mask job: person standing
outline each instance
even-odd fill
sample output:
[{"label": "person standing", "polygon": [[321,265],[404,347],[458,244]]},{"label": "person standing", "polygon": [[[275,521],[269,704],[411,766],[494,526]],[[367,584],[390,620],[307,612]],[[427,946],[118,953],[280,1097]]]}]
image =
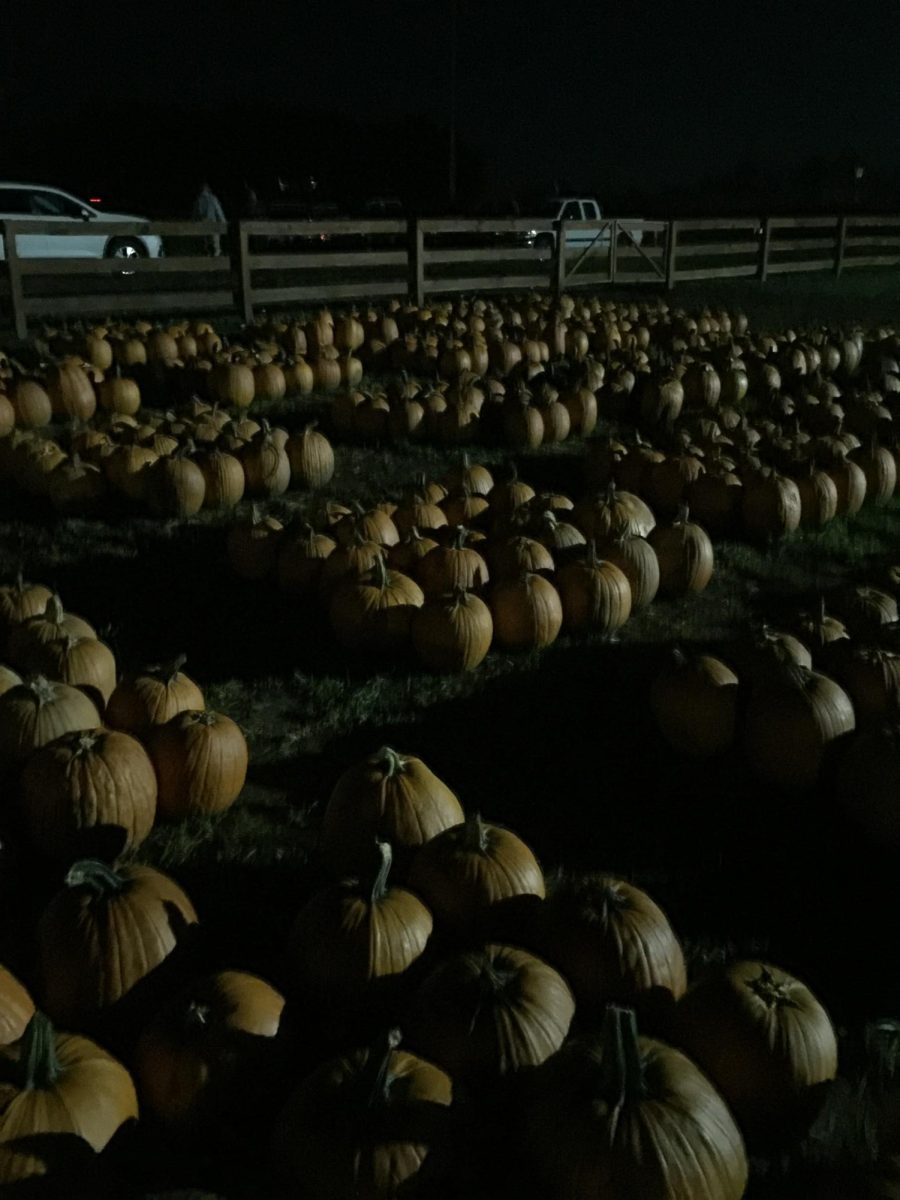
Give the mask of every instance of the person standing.
[{"label": "person standing", "polygon": [[[208,221],[225,222],[226,218],[219,199],[212,191],[208,182],[204,182],[198,195],[195,200],[192,212],[192,219],[200,221]],[[214,234],[208,239],[207,248],[210,253],[216,256],[221,255],[221,238],[219,234]]]}]

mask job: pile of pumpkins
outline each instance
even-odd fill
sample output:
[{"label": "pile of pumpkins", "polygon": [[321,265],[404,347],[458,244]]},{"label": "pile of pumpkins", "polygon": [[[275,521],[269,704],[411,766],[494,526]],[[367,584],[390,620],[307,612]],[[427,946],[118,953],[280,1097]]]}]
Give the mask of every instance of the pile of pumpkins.
[{"label": "pile of pumpkins", "polygon": [[[270,980],[227,962],[160,975],[179,955],[172,929],[197,930],[195,907],[177,884],[153,868],[77,859],[37,922],[36,967],[24,984],[0,968],[0,1052],[5,1068],[0,1100],[0,1182],[7,1184],[41,1175],[73,1185],[78,1179],[71,1143],[83,1138],[96,1153],[138,1117],[192,1151],[263,1150],[272,1182],[314,1200],[391,1200],[415,1187],[422,1194],[476,1194],[488,1162],[508,1181],[522,1171],[542,1196],[617,1195],[740,1200],[748,1183],[748,1151],[775,1155],[796,1144],[818,1112],[838,1067],[836,1034],[825,1008],[803,982],[769,962],[737,961],[688,979],[683,949],[665,914],[643,889],[599,873],[548,886],[534,852],[511,830],[465,810],[451,788],[416,757],[385,747],[338,777],[323,814],[319,860],[331,878],[299,904]],[[155,976],[154,1006],[114,1025],[113,1018]]]},{"label": "pile of pumpkins", "polygon": [[[30,374],[14,363],[0,368],[0,403],[0,477],[32,496],[45,497],[63,516],[100,514],[114,497],[163,517],[187,518],[202,510],[234,507],[244,496],[269,498],[289,489],[322,487],[334,475],[334,454],[329,440],[311,424],[292,434],[249,416],[245,410],[255,398],[278,397],[299,385],[266,351],[209,350],[210,356],[185,362],[167,357],[179,341],[215,347],[220,341],[206,325],[197,324],[196,333],[152,332],[143,340],[96,328],[84,337],[80,354],[69,354]],[[148,398],[162,409],[146,407]],[[139,361],[137,346],[148,358]]]},{"label": "pile of pumpkins", "polygon": [[201,688],[182,670],[184,659],[119,677],[113,653],[85,618],[64,610],[60,597],[45,586],[18,581],[0,589],[0,770],[5,800],[36,852],[58,861],[100,854],[113,859],[138,848],[157,820],[178,821],[194,814],[224,812],[243,789],[248,763],[248,748],[240,727],[227,715],[207,709]]},{"label": "pile of pumpkins", "polygon": [[566,495],[538,493],[512,471],[502,480],[465,456],[440,482],[421,477],[398,503],[383,501],[367,511],[330,502],[322,506],[318,521],[286,528],[279,519],[257,509],[228,530],[227,549],[232,568],[245,579],[258,582],[273,575],[286,594],[325,606],[337,640],[346,648],[396,657],[412,651],[429,670],[453,672],[474,669],[493,645],[508,650],[540,649],[552,643],[560,633],[614,635],[633,613],[649,605],[656,595],[677,596],[702,592],[714,573],[714,549],[708,536],[685,509],[670,522],[658,525],[651,509],[637,496],[611,487],[576,504]]},{"label": "pile of pumpkins", "polygon": [[848,587],[834,597],[830,614],[823,600],[817,610],[799,614],[793,629],[780,630],[764,626],[744,644],[736,643],[728,662],[713,654],[675,651],[651,687],[651,706],[664,739],[680,753],[705,760],[741,744],[751,769],[769,786],[792,793],[813,787],[826,765],[836,768],[837,793],[844,807],[877,844],[900,847],[900,623],[896,595],[879,587],[862,585]]}]

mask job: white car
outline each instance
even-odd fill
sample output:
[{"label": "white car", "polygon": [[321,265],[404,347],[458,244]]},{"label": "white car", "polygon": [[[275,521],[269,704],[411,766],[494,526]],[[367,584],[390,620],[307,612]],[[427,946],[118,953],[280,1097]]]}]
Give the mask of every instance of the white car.
[{"label": "white car", "polygon": [[[566,250],[571,253],[593,248],[608,247],[610,243],[610,223],[604,220],[600,207],[595,199],[588,197],[562,197],[546,201],[537,215],[544,219],[552,220],[556,224],[562,220],[595,223],[594,229],[568,230],[566,237]],[[525,236],[525,243],[538,249],[542,258],[549,257],[556,247],[557,230],[550,232],[529,231]],[[637,228],[630,233],[636,245],[641,243],[643,230]]]},{"label": "white car", "polygon": [[[158,235],[143,234],[111,236],[104,232],[104,224],[112,222],[124,223],[146,221],[143,217],[103,211],[59,189],[38,185],[0,182],[0,221],[29,220],[71,226],[77,223],[80,229],[78,234],[29,233],[17,235],[16,244],[19,257],[40,258],[90,258],[113,257],[127,259],[142,257],[159,257],[163,254],[162,240]],[[0,236],[0,259],[6,256],[4,240]]]}]

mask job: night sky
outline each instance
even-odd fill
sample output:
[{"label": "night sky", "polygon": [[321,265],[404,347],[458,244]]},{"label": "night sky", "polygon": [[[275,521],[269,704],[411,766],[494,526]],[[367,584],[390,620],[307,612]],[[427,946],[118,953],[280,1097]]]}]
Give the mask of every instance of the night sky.
[{"label": "night sky", "polygon": [[[861,158],[871,179],[900,180],[900,8],[895,0],[838,5],[831,11],[822,4],[656,2],[458,0],[460,185],[464,198],[546,192],[554,181],[615,196],[692,193],[707,179],[735,173],[760,192],[815,163]],[[227,179],[307,159],[342,186],[362,169],[361,188],[442,194],[450,102],[449,41],[451,0],[297,0],[245,5],[240,20],[216,20],[211,6],[95,1],[89,5],[1,0],[4,30],[0,45],[0,145],[7,167],[68,186],[135,186],[142,171],[184,180],[202,171]]]}]

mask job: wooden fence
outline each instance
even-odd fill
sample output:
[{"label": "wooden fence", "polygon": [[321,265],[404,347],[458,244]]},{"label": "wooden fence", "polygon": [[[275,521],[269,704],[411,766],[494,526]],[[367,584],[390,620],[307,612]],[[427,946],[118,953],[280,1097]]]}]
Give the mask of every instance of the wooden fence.
[{"label": "wooden fence", "polygon": [[[900,264],[900,216],[828,216],[655,221],[612,219],[597,223],[530,220],[304,221],[287,222],[243,221],[230,225],[194,222],[103,223],[103,236],[133,238],[152,233],[164,238],[163,258],[29,258],[18,253],[18,239],[24,235],[83,236],[83,227],[36,221],[0,221],[5,258],[0,260],[0,303],[19,337],[26,337],[29,319],[136,314],[236,311],[249,323],[258,311],[344,300],[407,296],[421,305],[427,297],[459,293],[644,283],[669,289],[683,281],[748,277],[762,281],[779,273],[825,271],[838,275],[849,268]],[[205,251],[212,234],[223,237],[224,254],[214,257]]]}]

